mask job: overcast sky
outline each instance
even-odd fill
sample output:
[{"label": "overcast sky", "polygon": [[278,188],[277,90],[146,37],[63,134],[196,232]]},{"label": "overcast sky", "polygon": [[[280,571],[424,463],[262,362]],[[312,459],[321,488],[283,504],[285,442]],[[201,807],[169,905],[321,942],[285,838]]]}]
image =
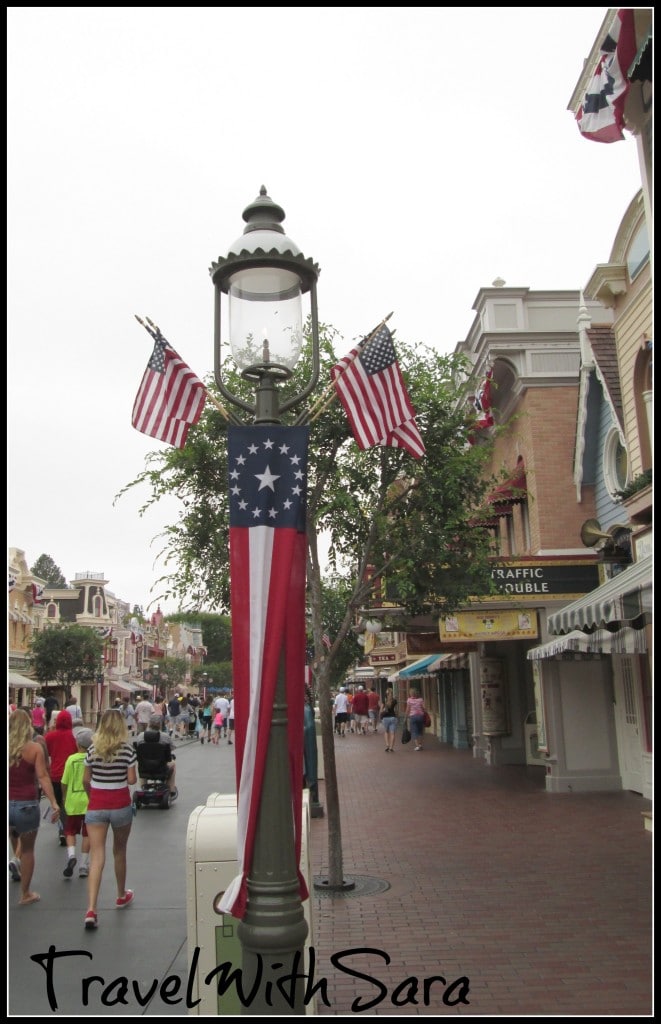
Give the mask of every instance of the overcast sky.
[{"label": "overcast sky", "polygon": [[117,597],[147,607],[154,598],[159,532],[177,512],[175,501],[141,519],[137,513],[145,492],[112,499],[143,467],[146,453],[164,446],[131,427],[131,408],[153,344],[133,315],[149,316],[200,377],[213,369],[213,291],[207,268],[243,232],[242,212],[265,185],[271,198],[286,210],[285,231],[322,268],[318,286],[319,319],[339,330],[338,358],[389,312],[398,337],[450,352],[471,328],[475,295],[500,275],[511,286],[570,289],[584,287],[596,264],[607,262],[621,216],[641,184],[635,139],[606,146],[583,139],[567,106],[608,8],[265,7],[8,7],[8,546],[24,549],[29,566],[45,551],[70,581],[78,571],[103,571]]}]

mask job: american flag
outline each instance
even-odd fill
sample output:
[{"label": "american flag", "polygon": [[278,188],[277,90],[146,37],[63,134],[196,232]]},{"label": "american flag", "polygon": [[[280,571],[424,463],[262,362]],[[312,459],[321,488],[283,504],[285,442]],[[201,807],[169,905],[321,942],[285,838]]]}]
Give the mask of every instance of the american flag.
[{"label": "american flag", "polygon": [[384,323],[369,342],[358,345],[331,370],[334,386],[346,412],[357,444],[362,450],[378,445],[404,448],[417,459],[425,453],[425,447],[415,420],[415,413],[406,389],[393,344],[391,332]]},{"label": "american flag", "polygon": [[322,644],[328,649],[330,649],[331,645],[331,641],[328,633],[324,632],[322,636]]},{"label": "american flag", "polygon": [[[238,805],[238,874],[223,895],[219,909],[238,918],[244,917],[248,895],[247,884],[252,861],[277,679],[282,655],[285,669],[292,833],[295,837],[296,865],[300,863],[302,795],[303,732],[306,637],[305,615],[306,517],[308,427],[229,425],[228,432],[230,523],[230,561],[233,675],[235,698],[235,747]],[[301,899],[307,898],[307,887],[299,870]]]},{"label": "american flag", "polygon": [[184,446],[190,426],[198,422],[204,407],[206,395],[205,385],[184,362],[160,333],[156,331],[154,348],[146,369],[134,403],[131,423],[138,431],[179,448]]},{"label": "american flag", "polygon": [[41,586],[33,583],[31,587],[32,591],[33,603],[36,604],[41,604],[44,591],[44,588]]},{"label": "american flag", "polygon": [[15,588],[16,584],[16,577],[12,574],[8,574],[8,592],[11,592]]},{"label": "american flag", "polygon": [[600,47],[600,57],[583,102],[576,116],[579,129],[582,135],[591,140],[607,143],[623,140],[624,116],[624,105],[630,86],[627,74],[636,54],[634,15],[633,9],[619,9],[616,14],[612,27]]}]

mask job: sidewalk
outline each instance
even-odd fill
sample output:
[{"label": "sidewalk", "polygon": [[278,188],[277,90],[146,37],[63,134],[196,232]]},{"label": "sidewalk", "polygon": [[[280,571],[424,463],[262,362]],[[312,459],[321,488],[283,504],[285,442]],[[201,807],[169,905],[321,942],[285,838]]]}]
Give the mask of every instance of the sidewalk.
[{"label": "sidewalk", "polygon": [[[345,877],[357,883],[352,896],[313,891],[315,978],[330,1005],[317,1001],[318,1015],[607,1016],[652,1016],[652,835],[644,829],[641,812],[651,805],[636,794],[546,795],[541,768],[490,768],[427,737],[427,748],[417,757],[408,746],[386,756],[380,734],[335,740]],[[17,885],[8,880],[8,1016],[186,1016],[185,994],[188,971],[186,916],[187,825],[190,812],[213,792],[232,792],[234,785],[233,748],[183,741],[178,745],[177,780],[180,796],[170,810],[144,809],[137,814],[129,845],[129,885],[137,892],[134,906],[116,912],[110,845],[103,879],[98,932],[84,932],[82,922],[86,904],[84,880],[62,878],[63,853],[50,826],[43,826],[37,842],[34,887],[43,896],[40,904],[17,908]],[[311,820],[310,850],[313,876],[322,883],[328,868],[327,817]],[[45,970],[29,958],[50,947],[78,954],[54,961],[52,984],[57,1010],[49,1004]],[[424,978],[446,978],[432,983],[427,1006],[424,1001]],[[83,979],[95,975],[106,980],[91,982],[85,1006]],[[173,979],[179,979],[179,1003],[173,993]],[[325,806],[325,784],[320,781],[320,802]],[[346,953],[367,947],[371,953]]]}]

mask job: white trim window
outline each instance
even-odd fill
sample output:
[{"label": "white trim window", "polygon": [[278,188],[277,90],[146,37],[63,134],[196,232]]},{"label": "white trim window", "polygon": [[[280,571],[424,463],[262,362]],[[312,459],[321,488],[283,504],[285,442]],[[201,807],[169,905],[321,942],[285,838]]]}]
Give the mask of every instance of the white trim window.
[{"label": "white trim window", "polygon": [[624,490],[628,481],[629,463],[627,450],[622,444],[618,428],[611,428],[607,436],[604,448],[603,465],[604,479],[606,487],[610,496],[615,499],[620,491]]}]

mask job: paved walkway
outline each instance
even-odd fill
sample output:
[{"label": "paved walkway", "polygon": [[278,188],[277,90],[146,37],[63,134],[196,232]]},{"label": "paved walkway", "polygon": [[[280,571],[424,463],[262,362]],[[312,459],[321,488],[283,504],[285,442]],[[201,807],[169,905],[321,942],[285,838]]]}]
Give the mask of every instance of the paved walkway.
[{"label": "paved walkway", "polygon": [[[317,1015],[608,1016],[652,1016],[652,835],[644,830],[641,813],[652,805],[637,794],[549,795],[543,790],[543,768],[490,768],[431,740],[418,756],[408,747],[386,755],[380,735],[336,740],[345,877],[357,880],[353,896],[313,893],[316,977],[330,1006],[318,999]],[[148,808],[138,812],[129,846],[129,885],[136,890],[136,903],[125,911],[115,911],[112,860],[108,858],[102,886],[98,932],[84,932],[85,882],[62,877],[64,851],[58,846],[54,827],[43,825],[38,841],[34,888],[42,894],[42,902],[22,909],[15,905],[18,886],[8,880],[8,1016],[187,1016],[184,998],[188,974],[186,910],[187,831],[189,814],[213,792],[230,792],[234,789],[233,746],[208,747],[184,740],[177,761],[180,798],[168,812]],[[328,866],[327,817],[312,819],[310,843],[313,876],[323,882]],[[57,952],[78,952],[54,961],[50,1001],[45,970],[29,958],[54,946]],[[424,978],[445,978],[431,983],[427,1006],[424,1001]],[[89,984],[86,1006],[84,978],[103,977]]]}]

